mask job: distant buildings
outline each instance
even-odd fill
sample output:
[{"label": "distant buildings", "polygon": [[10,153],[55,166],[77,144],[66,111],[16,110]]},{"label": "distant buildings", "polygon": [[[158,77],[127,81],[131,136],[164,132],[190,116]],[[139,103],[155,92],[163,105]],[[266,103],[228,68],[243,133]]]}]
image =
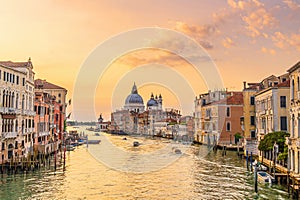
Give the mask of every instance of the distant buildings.
[{"label": "distant buildings", "polygon": [[[27,62],[0,61],[0,128],[1,132],[0,137],[0,143],[1,147],[0,156],[0,163],[4,163],[13,159],[16,160],[30,155],[32,156],[35,150],[42,153],[49,152],[55,148],[49,144],[61,139],[64,127],[65,113],[65,98],[67,91],[61,87],[51,88],[47,86],[46,81],[41,84],[39,80],[34,81],[34,76],[33,67],[30,57]],[[48,83],[48,85],[54,85],[49,83]]]},{"label": "distant buildings", "polygon": [[162,105],[163,99],[161,95],[157,96],[151,95],[145,107],[143,99],[138,93],[135,83],[132,88],[131,93],[127,96],[124,107],[119,110],[117,110],[111,114],[111,120],[110,131],[118,133],[123,132],[131,134],[137,134],[156,135],[160,136],[171,137],[179,134],[179,126],[174,126],[180,123],[180,119],[181,115],[179,110],[173,109],[166,109],[164,110]]}]

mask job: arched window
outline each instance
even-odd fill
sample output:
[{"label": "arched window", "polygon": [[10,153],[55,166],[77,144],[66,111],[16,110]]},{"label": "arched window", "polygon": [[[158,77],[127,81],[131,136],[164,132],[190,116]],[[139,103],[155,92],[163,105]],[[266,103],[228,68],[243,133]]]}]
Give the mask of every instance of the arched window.
[{"label": "arched window", "polygon": [[18,109],[19,95],[17,92],[16,96],[16,100],[15,105],[16,103],[15,108]]},{"label": "arched window", "polygon": [[293,101],[294,97],[294,79],[292,80],[291,91],[291,98]]},{"label": "arched window", "polygon": [[15,131],[18,132],[18,119],[16,119],[15,126]]},{"label": "arched window", "polygon": [[14,97],[14,91],[12,94],[12,99],[10,107],[14,107],[14,102],[15,98],[14,100],[15,95]]},{"label": "arched window", "polygon": [[2,97],[2,106],[5,107],[5,97],[6,99],[5,93],[6,91],[4,89]]},{"label": "arched window", "polygon": [[24,110],[24,104],[25,98],[23,94],[22,99],[22,110]]}]

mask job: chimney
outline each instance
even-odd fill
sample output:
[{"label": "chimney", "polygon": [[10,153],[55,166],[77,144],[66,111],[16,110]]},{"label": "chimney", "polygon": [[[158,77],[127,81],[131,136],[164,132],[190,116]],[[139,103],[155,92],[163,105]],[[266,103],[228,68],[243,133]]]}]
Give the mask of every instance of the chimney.
[{"label": "chimney", "polygon": [[246,89],[246,81],[243,81],[244,89]]}]

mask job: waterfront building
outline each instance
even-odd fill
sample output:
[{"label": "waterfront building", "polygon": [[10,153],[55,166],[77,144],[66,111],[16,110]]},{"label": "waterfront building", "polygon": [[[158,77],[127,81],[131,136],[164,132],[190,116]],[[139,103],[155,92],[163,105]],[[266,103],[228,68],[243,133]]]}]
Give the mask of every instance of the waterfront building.
[{"label": "waterfront building", "polygon": [[[290,128],[289,123],[288,124],[290,118],[289,114],[289,110],[290,104],[289,105],[290,93],[290,80],[285,80],[284,82],[280,82],[276,84],[270,84],[268,88],[262,90],[255,94],[256,121],[257,137],[258,143],[263,139],[265,135],[271,132],[282,131],[289,132]],[[260,158],[263,155],[261,151],[259,154]],[[266,155],[263,156],[266,157]]]},{"label": "waterfront building", "polygon": [[290,105],[289,103],[290,109],[289,116],[290,132],[289,130],[290,136],[287,141],[288,147],[288,154],[289,160],[288,167],[290,171],[292,176],[300,174],[300,149],[299,151],[300,145],[300,62],[298,62],[289,69],[287,71],[289,72],[290,82]]},{"label": "waterfront building", "polygon": [[199,95],[195,100],[195,127],[196,131],[195,140],[200,143],[209,144],[215,143],[216,144],[234,144],[234,135],[238,133],[242,133],[242,131],[240,123],[240,119],[243,114],[243,96],[242,92],[230,92],[223,90],[225,91],[214,91]]},{"label": "waterfront building", "polygon": [[[53,115],[53,119],[50,125],[53,130],[57,134],[57,138],[61,140],[63,135],[64,129],[64,122],[66,118],[66,109],[67,105],[66,100],[67,91],[66,89],[62,87],[46,81],[47,80],[36,79],[34,82],[35,88],[35,92],[39,93],[46,93],[49,95],[46,100],[51,103],[54,109],[55,110],[52,110]],[[57,110],[59,107],[59,111]]]},{"label": "waterfront building", "polygon": [[34,137],[34,118],[35,114],[33,105],[34,103],[34,76],[33,67],[30,57],[27,62],[0,61],[0,132],[1,130],[0,139],[1,144],[0,159],[0,164],[12,160],[19,159],[27,155],[31,143]]}]

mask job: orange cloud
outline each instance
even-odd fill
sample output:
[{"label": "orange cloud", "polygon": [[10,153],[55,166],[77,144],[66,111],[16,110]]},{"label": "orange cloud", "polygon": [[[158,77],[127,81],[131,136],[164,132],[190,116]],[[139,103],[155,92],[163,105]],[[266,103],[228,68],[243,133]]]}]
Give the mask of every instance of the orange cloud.
[{"label": "orange cloud", "polygon": [[268,54],[275,55],[276,53],[277,52],[273,49],[270,49],[263,47],[261,48],[261,52],[266,53],[270,53]]},{"label": "orange cloud", "polygon": [[207,40],[207,37],[214,35],[217,31],[217,28],[213,25],[189,25],[183,22],[179,21],[177,21],[176,23],[175,21],[175,25],[174,29],[176,30],[184,33],[195,39],[203,48],[208,49],[212,49],[213,47],[212,43]]},{"label": "orange cloud", "polygon": [[222,41],[223,46],[226,48],[231,48],[229,47],[235,46],[235,43],[233,42],[231,38],[227,37]]},{"label": "orange cloud", "polygon": [[248,16],[245,16],[242,18],[245,23],[246,21],[247,26],[245,27],[250,31],[250,35],[253,37],[260,36],[263,29],[268,28],[274,27],[275,23],[276,25],[276,21],[275,18],[270,14],[272,13],[267,12],[266,9],[261,7],[249,13]]},{"label": "orange cloud", "polygon": [[274,42],[275,46],[276,46],[281,49],[285,49],[291,47],[295,47],[299,52],[300,50],[300,30],[298,34],[294,33],[290,34],[291,35],[285,34],[284,34],[278,31],[279,32],[275,32],[273,36],[271,37],[273,42]]},{"label": "orange cloud", "polygon": [[287,4],[290,9],[295,10],[300,9],[300,5],[295,2],[296,1],[290,0],[284,0],[283,2]]}]

